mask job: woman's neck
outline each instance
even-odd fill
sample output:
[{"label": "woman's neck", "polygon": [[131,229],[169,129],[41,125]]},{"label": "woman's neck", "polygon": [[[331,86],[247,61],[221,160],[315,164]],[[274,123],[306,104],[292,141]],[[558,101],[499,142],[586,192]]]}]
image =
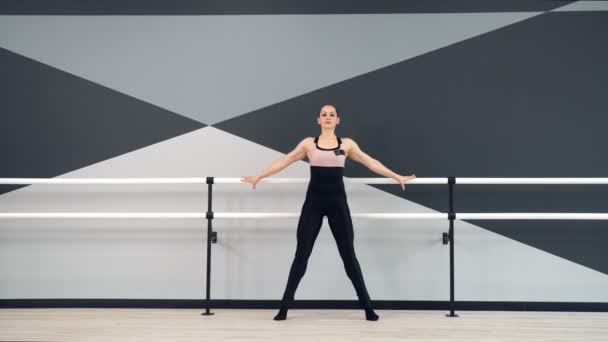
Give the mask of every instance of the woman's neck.
[{"label": "woman's neck", "polygon": [[322,131],[320,137],[320,138],[325,139],[333,139],[336,137],[334,129],[322,129]]}]

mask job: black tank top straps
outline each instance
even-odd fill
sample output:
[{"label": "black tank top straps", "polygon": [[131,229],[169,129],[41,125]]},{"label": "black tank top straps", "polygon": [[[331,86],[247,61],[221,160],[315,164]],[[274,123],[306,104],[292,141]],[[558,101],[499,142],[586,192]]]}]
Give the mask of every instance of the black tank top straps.
[{"label": "black tank top straps", "polygon": [[319,136],[315,137],[314,141],[316,148],[320,149],[321,150],[336,150],[340,148],[342,144],[342,140],[338,137],[337,138],[338,146],[334,148],[328,148],[330,149],[325,148],[321,148],[318,144]]}]

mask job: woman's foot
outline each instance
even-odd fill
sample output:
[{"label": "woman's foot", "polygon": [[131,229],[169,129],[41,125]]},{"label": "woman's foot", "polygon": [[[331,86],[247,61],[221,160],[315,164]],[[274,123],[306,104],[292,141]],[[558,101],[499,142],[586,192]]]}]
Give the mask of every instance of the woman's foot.
[{"label": "woman's foot", "polygon": [[285,308],[281,308],[277,314],[274,318],[274,320],[286,320],[287,313],[287,309]]},{"label": "woman's foot", "polygon": [[375,313],[373,309],[365,309],[365,312],[366,320],[371,321],[377,321],[379,318],[379,316]]}]

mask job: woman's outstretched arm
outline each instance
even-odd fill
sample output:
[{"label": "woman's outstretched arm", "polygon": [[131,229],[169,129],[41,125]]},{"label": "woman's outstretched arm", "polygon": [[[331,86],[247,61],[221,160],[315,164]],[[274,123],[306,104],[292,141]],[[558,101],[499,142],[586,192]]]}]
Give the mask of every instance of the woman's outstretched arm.
[{"label": "woman's outstretched arm", "polygon": [[409,180],[416,178],[415,173],[410,176],[402,176],[394,172],[385,166],[379,161],[373,158],[361,150],[355,141],[351,139],[346,138],[349,144],[351,145],[348,152],[348,156],[352,159],[362,164],[372,171],[383,176],[394,179],[400,184],[403,190],[405,190],[405,183]]},{"label": "woman's outstretched arm", "polygon": [[303,159],[307,152],[305,146],[310,138],[305,138],[290,152],[275,161],[268,167],[255,176],[244,176],[240,181],[250,183],[253,185],[253,189],[255,190],[257,182],[264,178],[274,174],[282,170],[294,162]]}]

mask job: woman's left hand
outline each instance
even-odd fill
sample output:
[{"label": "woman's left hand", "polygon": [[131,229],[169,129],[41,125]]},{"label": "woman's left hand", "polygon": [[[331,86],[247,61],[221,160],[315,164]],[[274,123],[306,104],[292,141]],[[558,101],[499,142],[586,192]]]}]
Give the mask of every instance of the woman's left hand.
[{"label": "woman's left hand", "polygon": [[396,179],[398,181],[402,188],[402,190],[405,190],[405,183],[408,181],[416,178],[415,174],[413,174],[409,176],[397,176]]}]

